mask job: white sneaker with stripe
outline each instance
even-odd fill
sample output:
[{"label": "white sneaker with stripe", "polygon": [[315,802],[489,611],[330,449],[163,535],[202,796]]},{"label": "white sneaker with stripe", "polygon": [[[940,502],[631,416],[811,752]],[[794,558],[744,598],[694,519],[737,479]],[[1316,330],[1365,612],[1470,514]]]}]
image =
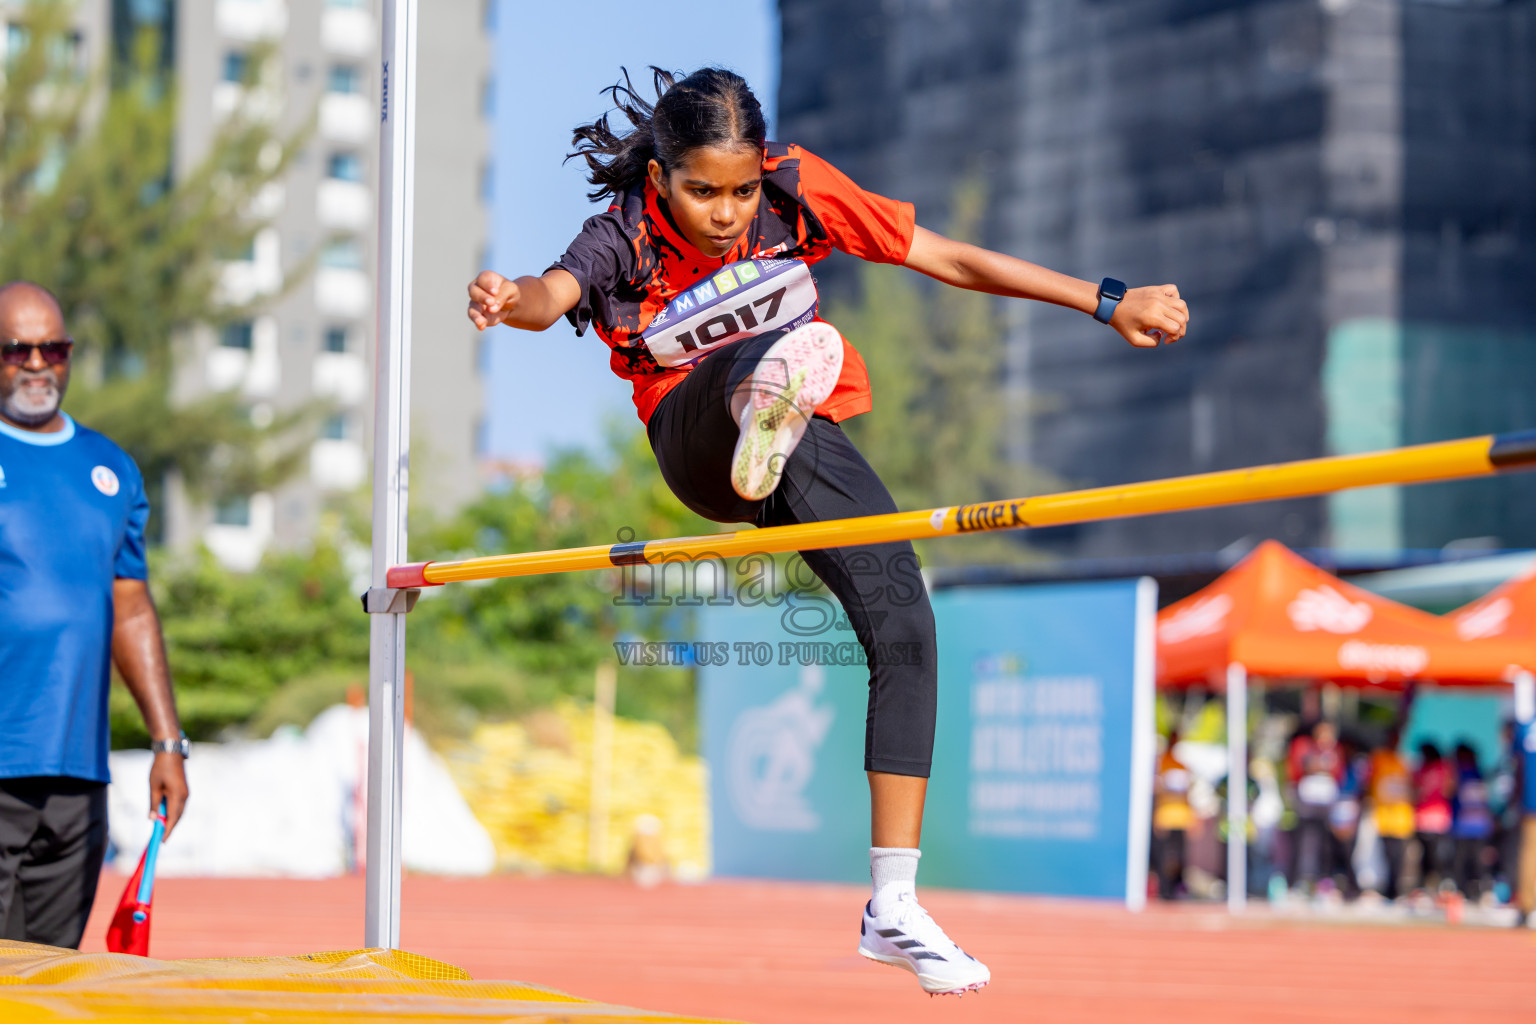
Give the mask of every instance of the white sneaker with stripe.
[{"label": "white sneaker with stripe", "polygon": [[861,925],[860,954],[869,959],[910,971],[928,994],[960,994],[981,989],[990,982],[990,969],[956,945],[932,919],[911,893],[903,893],[886,908],[886,912],[877,916],[872,913],[872,902],[866,904]]},{"label": "white sneaker with stripe", "polygon": [[814,321],[790,332],[769,347],[750,376],[737,388],[737,395],[745,394],[746,400],[740,411],[740,433],[731,465],[731,482],[738,495],[747,500],[763,500],[778,486],[786,460],[799,442],[814,411],[835,389],[843,365],[843,344],[840,334],[828,324]]}]

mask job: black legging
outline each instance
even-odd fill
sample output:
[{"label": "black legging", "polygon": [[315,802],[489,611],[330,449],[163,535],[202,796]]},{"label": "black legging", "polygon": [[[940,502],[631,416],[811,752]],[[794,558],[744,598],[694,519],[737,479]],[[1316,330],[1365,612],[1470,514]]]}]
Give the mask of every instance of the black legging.
[{"label": "black legging", "polygon": [[1186,830],[1179,829],[1162,832],[1154,831],[1152,841],[1154,867],[1158,879],[1159,897],[1165,900],[1177,899],[1179,887],[1183,881],[1186,846]]},{"label": "black legging", "polygon": [[[781,333],[777,332],[730,345],[707,356],[666,396],[648,421],[648,435],[664,479],[677,497],[695,513],[717,522],[751,522],[763,528],[898,511],[894,502],[876,474],[834,422],[813,416],[798,447],[787,460],[779,487],[763,501],[742,500],[731,486],[729,470],[739,430],[730,415],[729,398]],[[800,552],[804,561],[837,597],[867,656],[870,673],[864,770],[927,777],[931,766],[937,695],[937,652],[934,619],[913,549],[907,541]]]},{"label": "black legging", "polygon": [[1450,837],[1443,833],[1428,833],[1420,831],[1416,833],[1421,852],[1420,885],[1428,889],[1432,878],[1437,884],[1446,877],[1450,859],[1446,849],[1450,842]]},{"label": "black legging", "polygon": [[1403,867],[1407,843],[1407,838],[1383,836],[1381,842],[1386,866],[1383,893],[1387,899],[1396,899],[1400,894],[1400,886],[1403,875]]},{"label": "black legging", "polygon": [[1457,837],[1454,841],[1453,866],[1452,873],[1458,888],[1465,896],[1475,899],[1480,895],[1485,877],[1484,872],[1483,854],[1490,841],[1485,838]]}]

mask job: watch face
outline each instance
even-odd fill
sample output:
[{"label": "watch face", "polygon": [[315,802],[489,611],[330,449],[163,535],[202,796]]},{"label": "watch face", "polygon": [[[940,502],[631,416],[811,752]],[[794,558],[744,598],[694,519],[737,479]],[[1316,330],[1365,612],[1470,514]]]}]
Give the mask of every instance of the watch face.
[{"label": "watch face", "polygon": [[1125,283],[1112,278],[1106,278],[1101,283],[1100,292],[1101,297],[1117,301],[1123,299],[1126,289]]}]

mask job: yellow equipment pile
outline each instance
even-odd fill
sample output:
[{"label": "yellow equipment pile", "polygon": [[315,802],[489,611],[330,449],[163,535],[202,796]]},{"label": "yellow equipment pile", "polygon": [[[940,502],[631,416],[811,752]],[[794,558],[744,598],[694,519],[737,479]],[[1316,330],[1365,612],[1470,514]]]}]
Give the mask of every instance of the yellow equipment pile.
[{"label": "yellow equipment pile", "polygon": [[449,752],[447,759],[460,790],[495,842],[502,868],[521,870],[620,872],[628,862],[641,816],[653,815],[661,821],[661,844],[673,875],[684,880],[707,875],[709,864],[705,767],[699,757],[683,755],[662,725],[614,718],[605,839],[598,864],[589,862],[594,724],[592,707],[566,702],[523,721],[480,726],[467,744]]}]

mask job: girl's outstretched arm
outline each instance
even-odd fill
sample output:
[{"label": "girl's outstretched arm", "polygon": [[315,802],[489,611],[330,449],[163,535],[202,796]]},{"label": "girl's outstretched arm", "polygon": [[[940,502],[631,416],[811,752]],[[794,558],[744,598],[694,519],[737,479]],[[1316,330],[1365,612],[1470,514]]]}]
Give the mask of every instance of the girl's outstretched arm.
[{"label": "girl's outstretched arm", "polygon": [[538,277],[525,276],[510,280],[493,271],[482,271],[469,286],[468,317],[480,331],[499,322],[518,328],[537,331],[546,329],[577,304],[581,297],[580,285],[572,274],[562,269],[553,269]]},{"label": "girl's outstretched arm", "polygon": [[[1073,308],[1092,315],[1098,304],[1098,286],[1007,255],[950,239],[918,225],[905,266],[952,285],[997,295],[1033,299]],[[1110,325],[1136,347],[1155,347],[1159,340],[1150,331],[1159,331],[1169,343],[1184,337],[1188,322],[1188,308],[1173,284],[1128,289],[1111,316]]]}]

